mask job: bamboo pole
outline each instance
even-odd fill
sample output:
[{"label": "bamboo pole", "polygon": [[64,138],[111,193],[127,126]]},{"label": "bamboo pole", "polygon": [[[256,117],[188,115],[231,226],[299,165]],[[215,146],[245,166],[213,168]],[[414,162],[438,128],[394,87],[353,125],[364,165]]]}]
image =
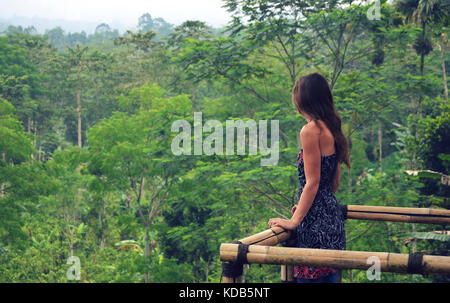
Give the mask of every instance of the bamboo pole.
[{"label": "bamboo pole", "polygon": [[[293,283],[295,282],[294,273],[294,265],[287,264],[283,264],[282,266],[281,264],[281,272],[280,270],[281,278],[281,283]],[[296,237],[291,237],[286,241],[282,243],[281,243],[283,247],[296,247],[297,243],[297,241]],[[294,235],[296,234],[292,234],[290,235]]]},{"label": "bamboo pole", "polygon": [[347,219],[354,219],[367,220],[386,221],[399,222],[416,223],[435,224],[450,225],[450,210],[437,209],[421,208],[392,207],[378,206],[349,205],[347,207]]},{"label": "bamboo pole", "polygon": [[234,277],[235,278],[231,277],[228,277],[222,276],[222,283],[243,283],[243,278],[242,276]]},{"label": "bamboo pole", "polygon": [[293,274],[294,266],[292,265],[288,265],[285,264],[281,265],[281,282],[284,283],[292,283],[294,280]]},{"label": "bamboo pole", "polygon": [[405,214],[416,215],[437,216],[450,217],[450,210],[442,209],[421,208],[401,207],[376,206],[358,205],[347,205],[348,212],[373,212],[395,214]]},{"label": "bamboo pole", "polygon": [[[248,263],[267,264],[282,264],[299,265],[322,266],[346,269],[360,269],[367,270],[374,264],[367,261],[371,257],[377,257],[380,261],[380,270],[386,272],[409,273],[408,267],[409,255],[404,254],[381,252],[348,251],[344,250],[332,250],[284,247],[275,247],[254,245],[250,245],[246,256]],[[446,274],[450,274],[450,257],[444,256],[438,256],[424,255],[422,259],[422,269],[423,273]],[[220,261],[236,261],[238,252],[238,244],[233,244],[223,243],[220,247]]]},{"label": "bamboo pole", "polygon": [[263,231],[257,234],[239,240],[242,244],[253,245],[262,245],[273,246],[286,241],[290,239],[291,231],[284,229],[280,227],[273,227]]},{"label": "bamboo pole", "polygon": [[[291,236],[291,231],[285,230],[280,227],[273,227],[273,228],[265,230],[257,234],[239,240],[240,243],[248,245],[264,245],[271,246],[288,241]],[[236,263],[235,261],[230,262],[223,263],[222,283],[241,283],[243,279],[242,275],[233,276],[237,274],[235,273],[242,272],[243,268],[243,264]]]},{"label": "bamboo pole", "polygon": [[438,224],[445,225],[450,225],[450,218],[442,217],[413,216],[408,215],[388,214],[373,213],[357,212],[347,212],[347,218],[350,219],[368,220],[379,221],[404,222],[409,223]]}]

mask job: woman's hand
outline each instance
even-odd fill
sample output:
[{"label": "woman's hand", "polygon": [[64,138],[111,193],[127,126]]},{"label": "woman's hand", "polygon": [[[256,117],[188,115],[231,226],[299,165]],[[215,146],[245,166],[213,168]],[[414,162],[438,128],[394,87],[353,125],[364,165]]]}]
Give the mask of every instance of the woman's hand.
[{"label": "woman's hand", "polygon": [[271,228],[277,226],[281,227],[287,230],[295,230],[297,226],[297,225],[292,222],[291,220],[281,219],[283,218],[271,218],[270,220],[269,218],[268,224],[269,228]]}]

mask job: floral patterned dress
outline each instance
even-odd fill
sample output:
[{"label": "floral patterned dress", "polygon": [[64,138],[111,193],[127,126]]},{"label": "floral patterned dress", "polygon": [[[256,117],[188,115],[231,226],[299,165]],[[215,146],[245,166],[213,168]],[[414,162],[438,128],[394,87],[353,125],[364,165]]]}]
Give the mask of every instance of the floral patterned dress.
[{"label": "floral patterned dress", "polygon": [[[336,153],[329,155],[321,156],[321,171],[319,188],[312,204],[308,212],[302,221],[297,227],[296,231],[297,241],[297,247],[302,248],[312,248],[346,250],[345,227],[345,222],[344,217],[332,189],[332,183],[338,163]],[[338,269],[326,267],[316,267],[299,265],[294,267],[294,278],[315,279],[321,278],[338,271]],[[306,179],[304,171],[303,154],[302,148],[297,157],[297,163],[300,186],[297,197],[297,201],[299,200],[303,189],[306,183]]]}]

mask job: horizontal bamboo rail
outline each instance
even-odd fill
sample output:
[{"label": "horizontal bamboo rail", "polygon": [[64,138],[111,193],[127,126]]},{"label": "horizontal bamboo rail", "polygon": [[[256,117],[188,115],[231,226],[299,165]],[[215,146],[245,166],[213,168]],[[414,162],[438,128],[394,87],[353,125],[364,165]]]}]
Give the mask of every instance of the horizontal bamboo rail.
[{"label": "horizontal bamboo rail", "polygon": [[439,216],[450,217],[450,210],[444,209],[419,208],[403,207],[379,206],[357,205],[347,205],[348,211],[352,211],[375,212],[381,212],[395,214],[401,214],[422,215]]},{"label": "horizontal bamboo rail", "polygon": [[378,206],[348,205],[346,207],[346,218],[350,219],[371,220],[382,221],[403,222],[412,223],[437,224],[446,225],[450,224],[450,210],[439,209],[421,208],[392,207]]},{"label": "horizontal bamboo rail", "polygon": [[[380,270],[384,272],[411,273],[410,266],[410,255],[406,254],[379,252],[372,252],[337,250],[315,249],[304,248],[277,247],[254,245],[250,245],[246,254],[246,259],[249,264],[253,263],[262,264],[301,265],[322,266],[346,269],[359,269],[368,270],[374,263],[368,262],[369,258],[375,257],[380,260]],[[444,256],[439,256],[423,255],[421,263],[421,273],[444,274],[450,274],[450,257]],[[220,245],[220,260],[224,262],[236,262],[238,259],[239,244],[233,244],[225,243]]]},{"label": "horizontal bamboo rail", "polygon": [[239,240],[242,244],[253,245],[264,245],[273,246],[286,241],[290,239],[291,235],[291,231],[284,229],[280,227],[273,227],[270,229],[268,229],[254,235]]}]

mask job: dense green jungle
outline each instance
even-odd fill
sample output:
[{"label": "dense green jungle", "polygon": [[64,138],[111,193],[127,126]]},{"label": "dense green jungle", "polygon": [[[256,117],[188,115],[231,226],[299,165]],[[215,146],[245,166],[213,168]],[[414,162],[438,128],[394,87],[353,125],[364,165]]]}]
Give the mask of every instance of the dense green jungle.
[{"label": "dense green jungle", "polygon": [[[377,12],[370,1],[333,0],[303,1],[258,0],[223,0],[223,6],[232,16],[230,23],[222,28],[214,28],[200,20],[190,20],[174,25],[144,12],[138,21],[138,29],[120,33],[105,23],[99,25],[94,33],[69,33],[58,27],[38,33],[34,27],[10,26],[1,28],[0,41],[0,282],[63,282],[78,283],[101,282],[221,282],[222,267],[219,254],[220,244],[237,240],[266,230],[269,217],[290,218],[299,185],[296,156],[300,148],[299,133],[306,121],[296,110],[292,101],[292,87],[302,75],[317,71],[325,76],[331,87],[335,105],[342,120],[342,129],[349,143],[351,167],[341,165],[341,183],[336,195],[339,204],[449,209],[450,125],[450,104],[448,98],[450,71],[450,1],[422,0],[381,1]],[[276,165],[261,166],[262,153],[193,153],[177,155],[173,151],[173,140],[178,134],[172,123],[182,120],[194,128],[194,113],[202,113],[202,124],[214,119],[225,127],[227,121],[279,121],[279,137],[278,146],[280,155]],[[346,223],[347,250],[402,253],[421,252],[430,255],[450,255],[450,229],[446,225],[348,219]],[[418,282],[450,282],[450,276],[382,272],[380,280],[369,280],[365,270],[345,269],[342,278],[343,283]],[[252,264],[244,267],[245,282],[280,282],[280,265]],[[212,130],[204,126],[200,137],[205,143]],[[79,267],[78,276],[70,273],[75,264]]]}]

